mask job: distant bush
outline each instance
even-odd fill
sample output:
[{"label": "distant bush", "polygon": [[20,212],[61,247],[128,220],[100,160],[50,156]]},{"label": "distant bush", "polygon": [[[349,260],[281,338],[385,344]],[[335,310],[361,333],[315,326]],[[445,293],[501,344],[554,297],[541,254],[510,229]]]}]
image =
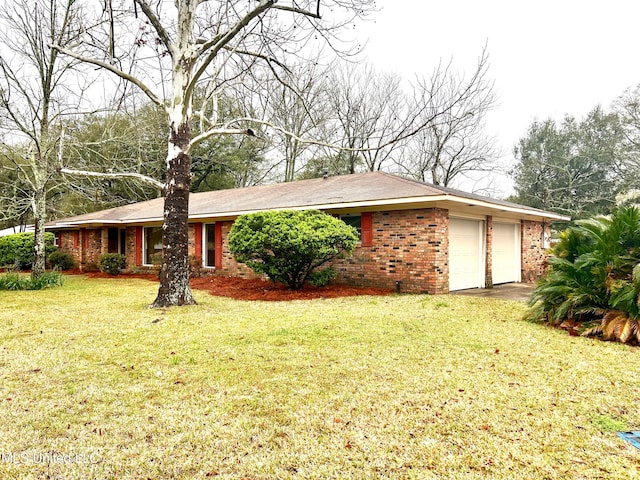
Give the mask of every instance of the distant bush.
[{"label": "distant bush", "polygon": [[10,290],[14,291],[19,290],[41,290],[48,287],[55,286],[59,286],[63,284],[63,276],[57,271],[49,271],[34,279],[31,275],[27,275],[16,273],[8,273],[0,276],[0,290]]},{"label": "distant bush", "polygon": [[112,275],[118,275],[120,271],[126,268],[126,258],[124,255],[116,253],[109,253],[101,255],[99,263],[99,267],[102,272],[108,273]]},{"label": "distant bush", "polygon": [[[235,222],[229,235],[229,247],[236,260],[246,264],[257,273],[266,274],[272,281],[285,283],[295,290],[302,288],[314,270],[332,260],[353,251],[358,239],[357,230],[336,218],[316,210],[308,211],[273,211],[242,215]],[[330,279],[331,273],[317,272],[316,281],[326,283]]]},{"label": "distant bush", "polygon": [[[34,238],[34,233],[30,232],[26,232],[0,237],[0,266],[14,266],[21,269],[27,269],[31,268],[33,260]],[[47,256],[58,250],[54,243],[54,234],[50,232],[45,232],[45,255]]]},{"label": "distant bush", "polygon": [[75,267],[75,260],[73,256],[68,252],[59,250],[50,254],[47,258],[50,267],[60,270],[67,270],[71,269]]},{"label": "distant bush", "polygon": [[99,266],[96,262],[92,261],[91,262],[87,262],[82,268],[83,272],[96,272],[100,271],[100,267]]}]

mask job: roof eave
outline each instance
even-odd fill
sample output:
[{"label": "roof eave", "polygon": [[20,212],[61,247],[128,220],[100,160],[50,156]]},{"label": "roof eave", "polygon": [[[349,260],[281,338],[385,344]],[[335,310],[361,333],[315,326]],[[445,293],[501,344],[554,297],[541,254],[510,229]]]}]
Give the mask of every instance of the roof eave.
[{"label": "roof eave", "polygon": [[[462,206],[474,206],[531,218],[536,217],[551,221],[570,221],[569,217],[554,213],[530,208],[499,204],[472,198],[467,198],[449,194],[433,195],[347,202],[310,204],[299,206],[284,206],[273,208],[268,210],[306,210],[310,209],[325,210],[332,210],[385,207],[392,207],[409,208],[447,202],[458,204]],[[147,217],[144,218],[120,219],[112,220],[89,219],[77,221],[63,221],[52,223],[46,227],[51,229],[75,228],[92,225],[107,225],[120,226],[163,222],[163,217]],[[254,213],[265,209],[253,209],[235,210],[193,214],[189,215],[189,220],[216,219],[232,219],[244,214]]]},{"label": "roof eave", "polygon": [[[522,215],[545,218],[554,221],[570,221],[569,217],[550,212],[535,209],[521,208],[505,205],[501,205],[475,199],[465,198],[447,194],[443,195],[433,195],[418,197],[393,198],[370,201],[313,204],[301,206],[283,206],[269,210],[305,210],[309,209],[326,210],[354,209],[361,208],[400,206],[435,203],[448,201],[465,205],[471,205]],[[196,214],[188,216],[191,219],[222,218],[234,218],[241,215],[263,211],[263,209],[248,209],[243,210]]]}]

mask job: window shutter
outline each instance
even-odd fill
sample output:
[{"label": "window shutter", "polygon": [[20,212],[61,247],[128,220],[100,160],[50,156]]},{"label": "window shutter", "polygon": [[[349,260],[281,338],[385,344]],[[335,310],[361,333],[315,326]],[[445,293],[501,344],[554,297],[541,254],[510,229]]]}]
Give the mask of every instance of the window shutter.
[{"label": "window shutter", "polygon": [[202,258],[202,231],[203,227],[202,223],[196,223],[194,226],[194,253],[196,258]]},{"label": "window shutter", "polygon": [[79,247],[79,236],[80,232],[77,230],[73,232],[73,248],[76,249]]},{"label": "window shutter", "polygon": [[215,257],[214,264],[216,269],[222,268],[222,251],[223,247],[222,238],[222,224],[219,222],[215,222]]},{"label": "window shutter", "polygon": [[135,255],[136,266],[142,266],[142,248],[143,250],[142,233],[143,231],[141,226],[137,226],[136,229]]},{"label": "window shutter", "polygon": [[373,236],[372,213],[370,212],[363,212],[361,215],[361,246],[366,247],[371,247],[373,244]]}]

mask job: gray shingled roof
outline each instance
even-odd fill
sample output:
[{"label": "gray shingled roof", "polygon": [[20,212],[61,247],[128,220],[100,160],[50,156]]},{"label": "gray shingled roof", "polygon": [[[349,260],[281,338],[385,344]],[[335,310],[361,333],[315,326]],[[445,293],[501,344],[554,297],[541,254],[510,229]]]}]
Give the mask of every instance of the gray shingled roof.
[{"label": "gray shingled roof", "polygon": [[[309,208],[332,209],[384,205],[392,208],[394,204],[405,204],[413,202],[450,201],[462,203],[480,203],[488,207],[516,210],[551,219],[563,219],[558,215],[532,208],[444,187],[436,186],[381,172],[371,172],[358,174],[313,179],[294,182],[190,194],[190,211],[191,218],[216,218],[233,217],[243,213],[272,209]],[[162,220],[163,198],[152,200],[54,221],[47,225],[52,228],[90,223],[97,224],[113,224],[142,223]]]}]

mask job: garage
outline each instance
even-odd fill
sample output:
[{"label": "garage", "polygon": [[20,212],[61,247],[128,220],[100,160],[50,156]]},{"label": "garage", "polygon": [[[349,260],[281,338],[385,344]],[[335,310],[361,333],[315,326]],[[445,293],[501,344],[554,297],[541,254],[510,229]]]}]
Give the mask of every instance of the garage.
[{"label": "garage", "polygon": [[450,218],[449,223],[449,290],[452,291],[473,288],[484,288],[484,252],[483,243],[484,222],[479,220],[456,218]]},{"label": "garage", "polygon": [[492,276],[494,284],[516,282],[520,281],[520,225],[494,222],[493,224],[492,247]]}]

